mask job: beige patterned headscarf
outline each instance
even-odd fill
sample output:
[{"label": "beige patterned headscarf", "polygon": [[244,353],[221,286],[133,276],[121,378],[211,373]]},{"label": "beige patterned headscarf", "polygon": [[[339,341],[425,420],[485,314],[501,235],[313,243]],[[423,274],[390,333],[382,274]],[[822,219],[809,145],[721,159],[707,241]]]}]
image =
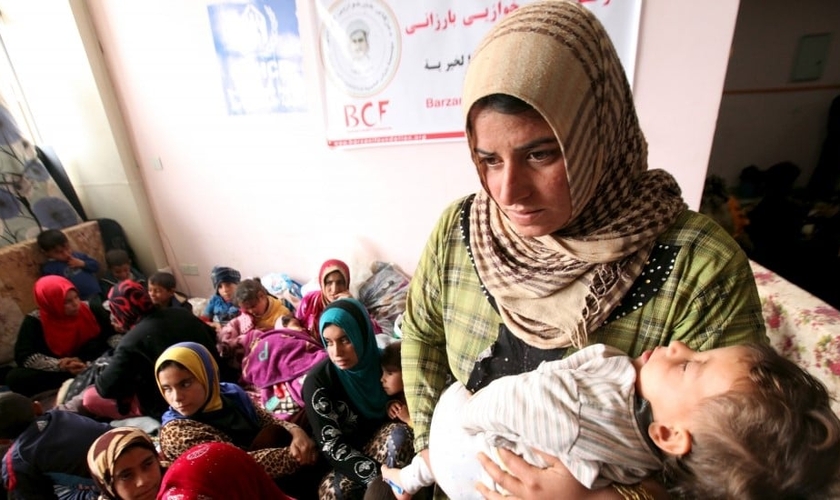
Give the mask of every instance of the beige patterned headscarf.
[{"label": "beige patterned headscarf", "polygon": [[127,448],[135,445],[144,447],[157,454],[154,444],[148,435],[140,429],[132,427],[117,427],[106,432],[97,439],[91,446],[87,454],[88,467],[94,480],[102,493],[99,500],[115,500],[119,499],[114,486],[114,469],[117,460]]},{"label": "beige patterned headscarf", "polygon": [[[518,98],[535,108],[551,126],[563,149],[570,189],[572,213],[569,223],[555,234],[533,238],[520,236],[490,196],[483,177],[484,190],[477,194],[470,211],[470,238],[477,271],[487,290],[495,297],[505,325],[520,339],[538,348],[550,348],[587,345],[588,333],[601,325],[638,277],[656,239],[686,207],[674,177],[661,170],[648,170],[646,142],[639,126],[628,83],[612,43],[598,19],[576,2],[554,0],[537,2],[518,8],[496,25],[477,48],[467,71],[462,103],[466,117],[477,99],[493,94],[507,94]],[[475,138],[466,127],[470,147],[474,152]]]}]

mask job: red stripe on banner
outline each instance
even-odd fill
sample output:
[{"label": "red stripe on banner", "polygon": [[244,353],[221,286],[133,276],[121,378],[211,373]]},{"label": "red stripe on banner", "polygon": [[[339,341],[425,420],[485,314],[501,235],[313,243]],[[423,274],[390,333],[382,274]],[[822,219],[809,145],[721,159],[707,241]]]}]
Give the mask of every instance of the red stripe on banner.
[{"label": "red stripe on banner", "polygon": [[407,134],[377,137],[370,137],[355,139],[344,139],[328,140],[326,144],[330,147],[360,146],[376,144],[399,143],[412,142],[433,140],[456,139],[466,137],[464,132],[459,131],[457,132],[450,132],[428,133]]}]

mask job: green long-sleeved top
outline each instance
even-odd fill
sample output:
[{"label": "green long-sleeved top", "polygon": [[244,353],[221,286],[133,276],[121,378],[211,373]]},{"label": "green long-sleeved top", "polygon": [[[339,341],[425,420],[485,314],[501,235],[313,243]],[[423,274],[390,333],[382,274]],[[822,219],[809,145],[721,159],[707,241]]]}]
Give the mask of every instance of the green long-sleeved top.
[{"label": "green long-sleeved top", "polygon": [[[687,210],[658,239],[653,255],[668,256],[648,264],[636,284],[659,266],[674,266],[660,286],[653,286],[653,296],[639,301],[643,305],[623,304],[627,314],[589,333],[589,342],[610,344],[634,357],[656,346],[678,339],[697,351],[752,341],[767,342],[758,294],[747,257],[730,236],[712,220],[700,214]],[[405,392],[414,425],[416,451],[427,448],[432,413],[450,371],[456,379],[466,385],[476,360],[497,338],[501,318],[484,295],[461,234],[460,211],[463,200],[458,200],[444,211],[430,237],[411,282],[401,330],[403,334],[402,359]]]}]

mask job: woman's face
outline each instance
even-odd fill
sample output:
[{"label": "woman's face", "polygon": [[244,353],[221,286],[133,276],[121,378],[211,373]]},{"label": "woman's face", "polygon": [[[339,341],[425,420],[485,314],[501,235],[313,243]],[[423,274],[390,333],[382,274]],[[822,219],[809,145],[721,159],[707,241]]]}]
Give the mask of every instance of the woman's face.
[{"label": "woman's face", "polygon": [[78,315],[80,308],[81,302],[77,290],[69,290],[65,296],[64,307],[64,311],[67,316],[74,316]]},{"label": "woman's face", "polygon": [[358,362],[358,356],[352,343],[343,329],[334,324],[327,325],[322,334],[325,341],[329,357],[334,364],[339,368],[343,370],[352,369]]},{"label": "woman's face", "polygon": [[198,412],[204,405],[207,399],[207,391],[203,384],[188,370],[173,365],[169,365],[158,372],[158,379],[162,389],[164,398],[171,407],[183,416],[188,417]]},{"label": "woman's face", "polygon": [[121,500],[155,500],[162,480],[160,464],[156,455],[150,449],[140,446],[132,446],[123,451],[115,463],[113,479],[115,492]]},{"label": "woman's face", "polygon": [[568,223],[572,210],[564,156],[561,147],[548,123],[535,110],[514,114],[506,114],[490,109],[483,109],[470,114],[472,129],[475,140],[475,153],[479,161],[479,175],[483,178],[490,195],[521,236],[536,237],[550,234],[562,228]]},{"label": "woman's face", "polygon": [[347,282],[341,272],[337,271],[333,271],[325,277],[322,289],[323,294],[325,295],[329,302],[336,300],[342,294],[348,291],[348,287]]}]

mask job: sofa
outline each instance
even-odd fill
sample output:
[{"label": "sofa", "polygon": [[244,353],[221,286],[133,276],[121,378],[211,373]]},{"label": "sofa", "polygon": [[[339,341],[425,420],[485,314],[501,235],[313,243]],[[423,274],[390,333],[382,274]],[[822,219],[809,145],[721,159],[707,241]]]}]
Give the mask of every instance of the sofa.
[{"label": "sofa", "polygon": [[[25,315],[37,308],[33,295],[33,287],[40,275],[40,269],[45,259],[34,238],[0,248],[0,367],[10,364],[14,358],[14,346],[20,325]],[[105,249],[99,226],[96,221],[88,221],[61,230],[69,237],[71,249],[88,254],[99,261],[104,269]]]}]

